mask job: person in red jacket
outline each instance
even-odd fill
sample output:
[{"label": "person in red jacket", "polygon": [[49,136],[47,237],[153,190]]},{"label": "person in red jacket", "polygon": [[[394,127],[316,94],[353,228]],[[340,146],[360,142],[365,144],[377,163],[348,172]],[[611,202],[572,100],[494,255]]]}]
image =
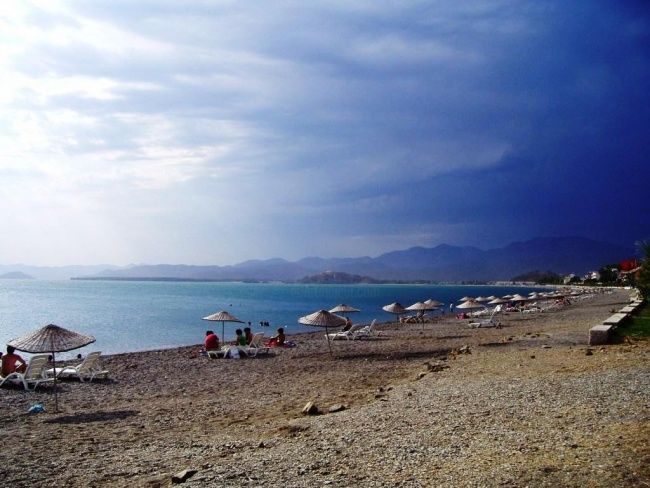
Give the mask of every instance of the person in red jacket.
[{"label": "person in red jacket", "polygon": [[220,346],[218,337],[212,330],[206,331],[206,335],[204,343],[204,349],[206,352],[212,350],[219,350]]}]

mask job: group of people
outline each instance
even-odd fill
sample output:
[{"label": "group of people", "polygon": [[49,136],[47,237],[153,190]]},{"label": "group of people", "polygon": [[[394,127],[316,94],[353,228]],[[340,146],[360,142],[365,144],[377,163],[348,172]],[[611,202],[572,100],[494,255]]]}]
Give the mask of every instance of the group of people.
[{"label": "group of people", "polygon": [[[236,335],[235,341],[230,345],[237,346],[241,346],[245,347],[250,345],[253,339],[253,335],[250,327],[246,327],[243,329],[238,329],[235,331]],[[219,338],[212,330],[208,330],[206,333],[203,352],[213,351],[222,349]],[[265,345],[271,347],[284,347],[286,339],[284,329],[281,327],[277,329],[277,334],[268,340]]]}]

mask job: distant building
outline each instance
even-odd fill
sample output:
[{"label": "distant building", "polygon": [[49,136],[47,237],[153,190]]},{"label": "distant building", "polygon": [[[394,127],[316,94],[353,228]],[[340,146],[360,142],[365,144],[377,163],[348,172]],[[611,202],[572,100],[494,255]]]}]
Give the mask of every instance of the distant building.
[{"label": "distant building", "polygon": [[572,273],[563,277],[563,284],[568,284],[574,279],[576,275]]}]

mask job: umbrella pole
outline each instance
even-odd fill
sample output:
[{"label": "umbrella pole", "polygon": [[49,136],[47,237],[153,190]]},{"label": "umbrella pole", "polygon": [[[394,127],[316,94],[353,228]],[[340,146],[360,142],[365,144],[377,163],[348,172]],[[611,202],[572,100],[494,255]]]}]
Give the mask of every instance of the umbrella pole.
[{"label": "umbrella pole", "polygon": [[222,321],[222,342],[225,346],[225,323],[226,322]]},{"label": "umbrella pole", "polygon": [[331,347],[331,343],[328,330],[328,328],[326,325],[326,336],[328,344],[330,355],[331,356],[333,356],[332,348]]},{"label": "umbrella pole", "polygon": [[55,353],[56,352],[52,351],[53,366],[54,376],[54,381],[53,381],[55,397],[55,413],[58,413],[58,396],[57,381],[56,362],[55,357]]}]

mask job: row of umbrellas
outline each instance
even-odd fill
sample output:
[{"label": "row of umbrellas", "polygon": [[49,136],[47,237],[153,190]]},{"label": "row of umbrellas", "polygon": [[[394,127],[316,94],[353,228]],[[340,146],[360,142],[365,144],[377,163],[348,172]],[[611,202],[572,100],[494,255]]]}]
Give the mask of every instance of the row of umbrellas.
[{"label": "row of umbrellas", "polygon": [[[345,304],[340,304],[329,310],[319,310],[309,315],[300,318],[298,322],[303,325],[323,327],[327,329],[343,326],[347,321],[337,314],[345,315],[358,312],[361,310]],[[543,298],[561,298],[565,295],[557,293],[539,294],[533,291],[528,298],[518,294],[514,295],[506,295],[500,298],[495,296],[471,298],[467,296],[460,299],[462,303],[455,308],[466,309],[485,308],[484,302],[490,305],[513,302],[521,302]],[[381,308],[385,311],[398,316],[412,311],[424,313],[424,312],[439,309],[444,303],[433,299],[430,299],[405,307],[396,301]],[[225,327],[225,322],[242,323],[244,322],[226,311],[221,311],[202,318],[204,320],[222,322],[222,337],[224,337]]]},{"label": "row of umbrellas", "polygon": [[[53,324],[49,324],[20,338],[11,340],[7,344],[20,351],[34,354],[47,353],[52,355],[53,366],[56,371],[56,353],[69,351],[80,348],[95,342],[95,337],[74,332]],[[361,311],[346,304],[340,304],[330,310],[320,310],[300,318],[298,322],[304,325],[323,327],[327,329],[342,326],[346,323],[346,319],[336,314],[347,314]],[[461,299],[462,303],[455,308],[466,309],[485,308],[484,302],[490,305],[512,302],[522,302],[538,299],[557,299],[567,296],[558,292],[543,294],[533,292],[527,297],[520,295],[507,295],[500,298],[495,296],[471,298],[466,296]],[[400,303],[396,302],[383,306],[383,310],[392,314],[399,315],[412,311],[422,312],[438,309],[443,303],[432,299],[421,302],[417,302],[408,307],[403,307]],[[225,331],[225,322],[244,323],[239,319],[226,311],[221,311],[202,318],[208,321],[222,322],[222,338]],[[55,374],[54,378],[56,411],[58,411],[58,400]],[[572,291],[570,295],[581,294],[577,291]],[[328,333],[328,344],[331,350]]]}]

